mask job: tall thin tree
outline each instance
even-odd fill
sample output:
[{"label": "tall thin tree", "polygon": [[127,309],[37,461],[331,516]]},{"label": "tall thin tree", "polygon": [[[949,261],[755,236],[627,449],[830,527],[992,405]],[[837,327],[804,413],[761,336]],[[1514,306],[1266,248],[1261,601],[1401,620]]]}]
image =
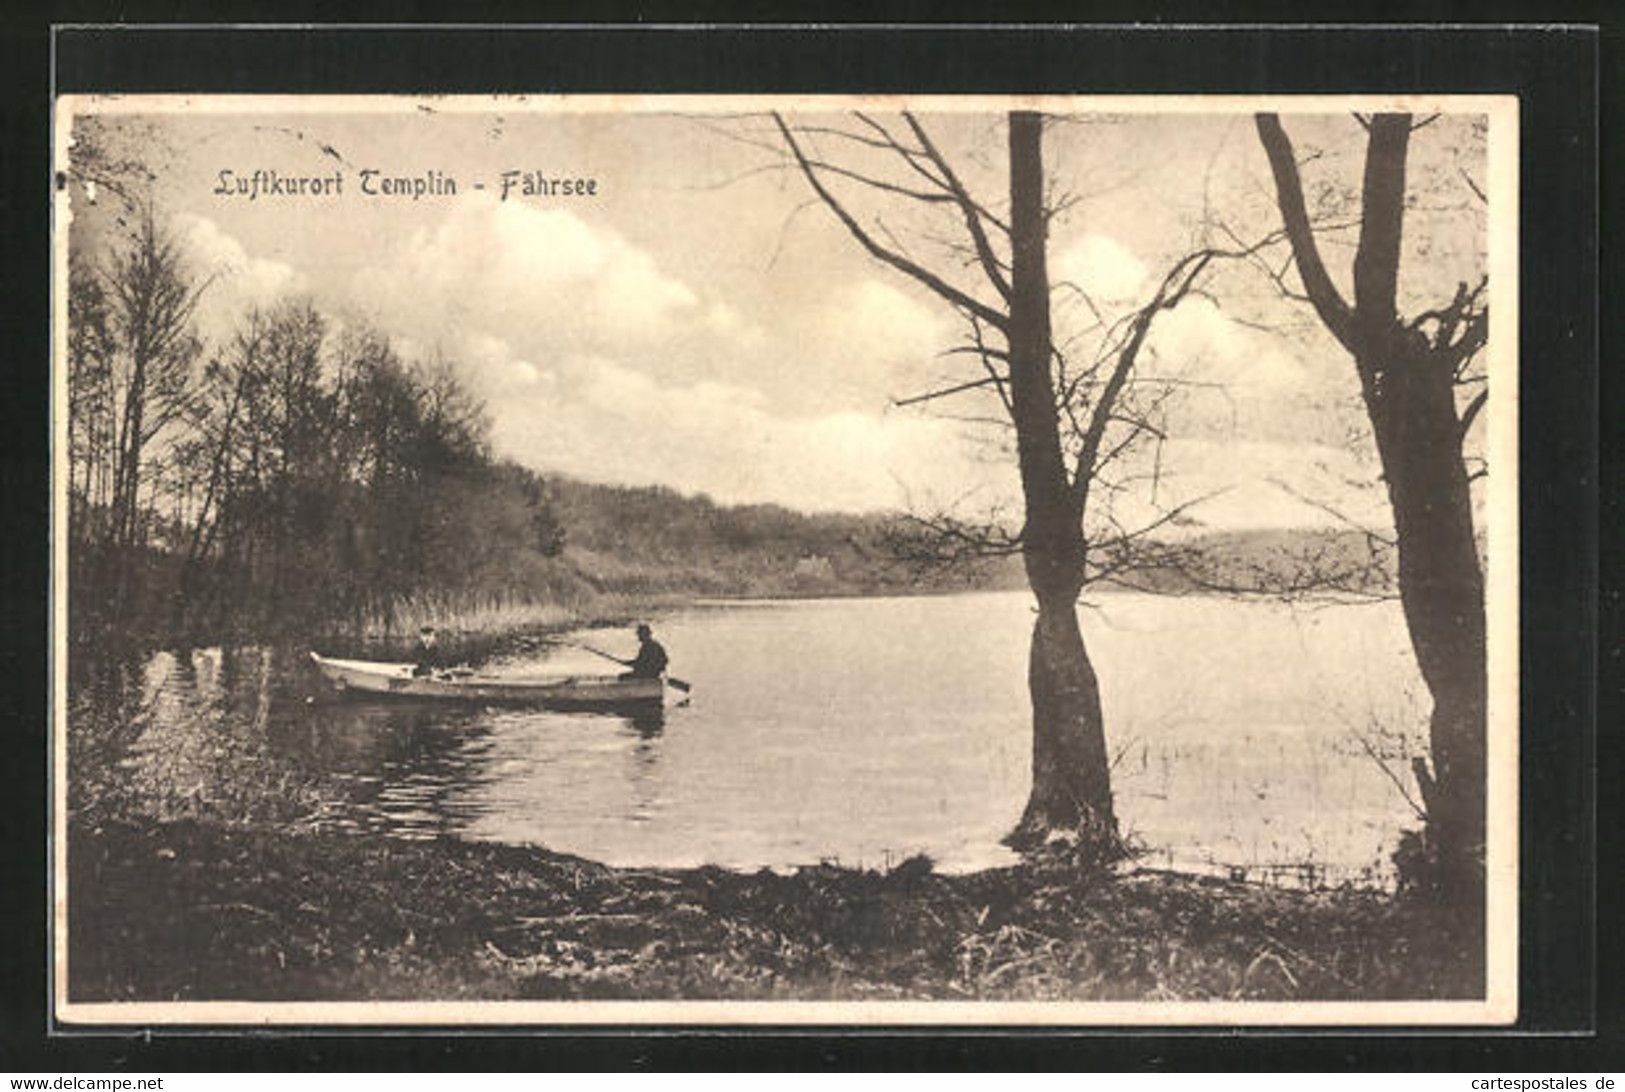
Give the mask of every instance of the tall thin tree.
[{"label": "tall thin tree", "polygon": [[147,456],[163,434],[187,412],[194,387],[194,365],[201,347],[192,322],[201,294],[208,285],[189,276],[177,242],[160,226],[152,206],[144,206],[128,244],[114,255],[103,278],[109,300],[109,328],[112,333],[116,414],[109,540],[116,572],[115,607],[123,607],[129,567],[128,551],[144,542],[143,488],[148,484]]}]

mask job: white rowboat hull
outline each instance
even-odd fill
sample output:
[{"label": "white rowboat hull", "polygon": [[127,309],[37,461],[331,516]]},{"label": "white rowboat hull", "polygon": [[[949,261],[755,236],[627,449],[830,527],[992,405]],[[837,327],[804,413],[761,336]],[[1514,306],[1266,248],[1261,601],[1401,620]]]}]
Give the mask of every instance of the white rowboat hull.
[{"label": "white rowboat hull", "polygon": [[326,678],[342,690],[392,696],[499,703],[533,704],[561,708],[622,708],[663,704],[665,689],[663,679],[629,678],[613,675],[588,675],[543,677],[471,675],[462,676],[440,675],[414,677],[411,663],[390,663],[327,658],[311,651],[311,659]]}]

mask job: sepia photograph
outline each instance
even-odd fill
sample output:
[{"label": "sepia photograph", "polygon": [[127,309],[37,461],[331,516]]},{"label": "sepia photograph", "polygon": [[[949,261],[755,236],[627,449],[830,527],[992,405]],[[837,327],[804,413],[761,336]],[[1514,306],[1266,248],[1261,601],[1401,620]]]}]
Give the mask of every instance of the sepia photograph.
[{"label": "sepia photograph", "polygon": [[52,695],[54,1009],[66,1025],[1507,1025],[1518,1018],[1518,101],[1512,96],[244,96],[64,95],[55,102]]}]

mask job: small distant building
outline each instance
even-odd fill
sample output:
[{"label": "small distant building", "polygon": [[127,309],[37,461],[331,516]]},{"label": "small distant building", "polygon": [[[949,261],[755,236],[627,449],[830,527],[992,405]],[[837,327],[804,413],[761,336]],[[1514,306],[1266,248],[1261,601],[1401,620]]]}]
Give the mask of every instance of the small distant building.
[{"label": "small distant building", "polygon": [[832,563],[827,556],[814,554],[801,557],[794,566],[793,575],[796,580],[809,582],[834,580],[835,574]]}]

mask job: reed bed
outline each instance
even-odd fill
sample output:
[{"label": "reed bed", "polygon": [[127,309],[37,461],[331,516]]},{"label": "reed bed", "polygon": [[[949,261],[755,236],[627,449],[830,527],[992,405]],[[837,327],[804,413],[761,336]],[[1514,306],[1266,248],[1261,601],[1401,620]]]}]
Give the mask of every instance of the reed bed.
[{"label": "reed bed", "polygon": [[454,635],[474,634],[487,635],[562,628],[578,623],[585,615],[585,604],[535,600],[514,596],[452,594],[412,597],[398,604],[389,615],[375,615],[367,620],[362,633],[363,638],[378,640],[415,636],[422,626],[432,626],[443,634]]},{"label": "reed bed", "polygon": [[376,611],[347,626],[317,636],[319,650],[332,655],[349,655],[379,659],[411,659],[416,653],[420,628],[433,626],[441,656],[448,662],[479,664],[495,658],[530,652],[550,637],[569,630],[628,625],[680,607],[693,600],[686,592],[656,593],[608,591],[577,594],[565,599],[452,591],[403,599],[387,610]]}]

